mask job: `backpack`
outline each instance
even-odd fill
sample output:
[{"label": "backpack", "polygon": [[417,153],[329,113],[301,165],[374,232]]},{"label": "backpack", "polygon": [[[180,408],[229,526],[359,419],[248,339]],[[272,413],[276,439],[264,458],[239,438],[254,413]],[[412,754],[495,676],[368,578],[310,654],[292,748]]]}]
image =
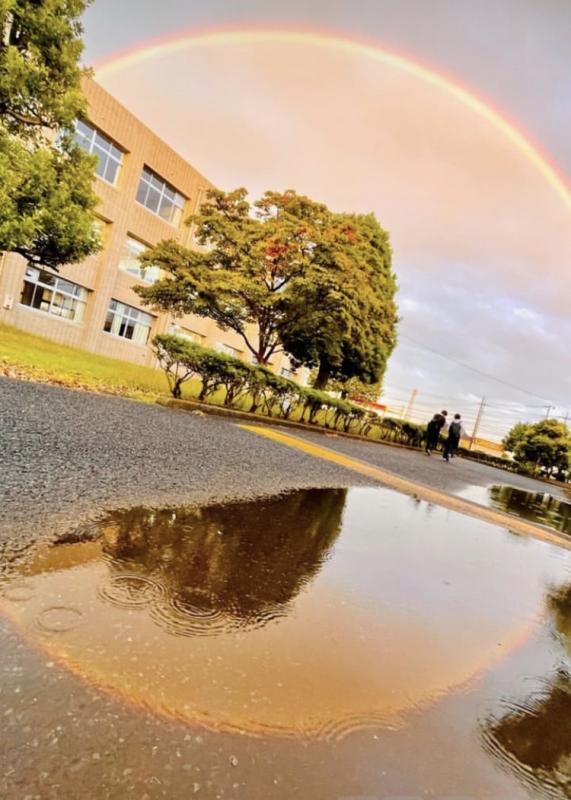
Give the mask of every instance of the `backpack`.
[{"label": "backpack", "polygon": [[462,430],[462,424],[458,421],[453,421],[450,425],[449,430],[449,434],[453,437],[460,438]]}]

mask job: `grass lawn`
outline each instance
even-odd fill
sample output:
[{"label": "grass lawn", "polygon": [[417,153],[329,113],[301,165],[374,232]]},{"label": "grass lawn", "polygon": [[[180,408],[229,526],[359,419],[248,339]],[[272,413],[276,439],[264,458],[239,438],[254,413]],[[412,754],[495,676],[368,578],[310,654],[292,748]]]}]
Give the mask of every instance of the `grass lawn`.
[{"label": "grass lawn", "polygon": [[[0,374],[7,374],[12,376],[56,383],[67,386],[114,393],[142,400],[154,401],[157,397],[170,394],[164,373],[159,370],[65,346],[12,327],[0,324]],[[196,396],[200,385],[198,381],[191,381],[185,385],[185,396],[190,397]]]},{"label": "grass lawn", "polygon": [[[167,381],[163,371],[121,360],[115,359],[59,344],[48,339],[36,336],[17,328],[0,324],[0,375],[6,374],[14,377],[54,383],[66,386],[117,394],[153,403],[158,397],[170,396]],[[200,380],[192,379],[182,386],[183,398],[196,398],[200,390]],[[222,405],[225,391],[221,390],[207,399],[210,404]],[[248,394],[237,406],[241,410],[250,410],[251,398]],[[295,409],[291,417],[292,421],[298,421],[303,409]],[[323,424],[323,412],[319,412],[317,420]]]}]

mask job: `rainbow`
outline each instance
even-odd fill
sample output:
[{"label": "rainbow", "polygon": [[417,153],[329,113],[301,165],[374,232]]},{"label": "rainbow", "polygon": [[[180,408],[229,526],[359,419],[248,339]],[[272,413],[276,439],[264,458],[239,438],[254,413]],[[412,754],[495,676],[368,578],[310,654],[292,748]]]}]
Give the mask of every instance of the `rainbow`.
[{"label": "rainbow", "polygon": [[375,43],[352,38],[330,31],[283,29],[278,30],[250,28],[246,30],[234,29],[219,29],[187,32],[157,39],[147,40],[135,48],[120,52],[95,65],[96,77],[104,78],[118,73],[124,69],[150,60],[157,57],[191,48],[260,43],[306,45],[359,55],[406,72],[454,97],[461,104],[487,121],[521,153],[558,195],[567,209],[571,212],[571,189],[567,179],[532,140],[530,136],[490,103],[453,79],[406,56],[386,50]]}]

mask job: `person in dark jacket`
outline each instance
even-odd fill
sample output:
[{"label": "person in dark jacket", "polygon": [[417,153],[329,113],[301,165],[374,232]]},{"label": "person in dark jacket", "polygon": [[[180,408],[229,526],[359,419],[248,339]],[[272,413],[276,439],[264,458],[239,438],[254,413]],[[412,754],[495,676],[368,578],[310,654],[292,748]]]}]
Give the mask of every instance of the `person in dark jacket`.
[{"label": "person in dark jacket", "polygon": [[443,454],[443,458],[448,462],[454,455],[459,445],[463,432],[461,419],[461,415],[457,413],[454,415],[454,419],[449,427],[447,440],[446,441]]},{"label": "person in dark jacket", "polygon": [[440,413],[436,413],[427,425],[426,438],[426,453],[430,456],[432,451],[437,446],[442,429],[446,423],[447,410],[444,410]]}]

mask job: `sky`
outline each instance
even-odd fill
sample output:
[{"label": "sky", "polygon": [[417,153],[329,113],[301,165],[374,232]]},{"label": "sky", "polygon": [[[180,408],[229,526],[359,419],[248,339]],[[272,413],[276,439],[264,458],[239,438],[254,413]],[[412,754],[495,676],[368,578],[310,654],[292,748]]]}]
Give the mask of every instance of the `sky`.
[{"label": "sky", "polygon": [[[95,66],[97,80],[205,175],[224,190],[246,185],[254,198],[267,189],[295,188],[339,211],[373,212],[391,236],[399,285],[399,341],[385,377],[384,400],[397,412],[407,406],[412,390],[417,389],[413,414],[420,422],[442,407],[462,413],[470,432],[482,397],[487,400],[480,433],[498,440],[515,420],[532,420],[571,413],[571,202],[564,202],[571,191],[571,4],[564,0],[315,0],[164,0],[159,4],[145,0],[96,0],[85,16],[86,63]],[[543,154],[550,167],[542,169],[505,130],[469,101],[473,95],[510,122],[517,133]],[[147,50],[160,39],[183,40],[177,48]],[[545,172],[552,167],[562,183],[558,190]],[[465,93],[430,79],[434,72]],[[116,60],[124,52],[139,53],[139,58]],[[366,43],[369,49],[346,44],[354,40]]]}]

